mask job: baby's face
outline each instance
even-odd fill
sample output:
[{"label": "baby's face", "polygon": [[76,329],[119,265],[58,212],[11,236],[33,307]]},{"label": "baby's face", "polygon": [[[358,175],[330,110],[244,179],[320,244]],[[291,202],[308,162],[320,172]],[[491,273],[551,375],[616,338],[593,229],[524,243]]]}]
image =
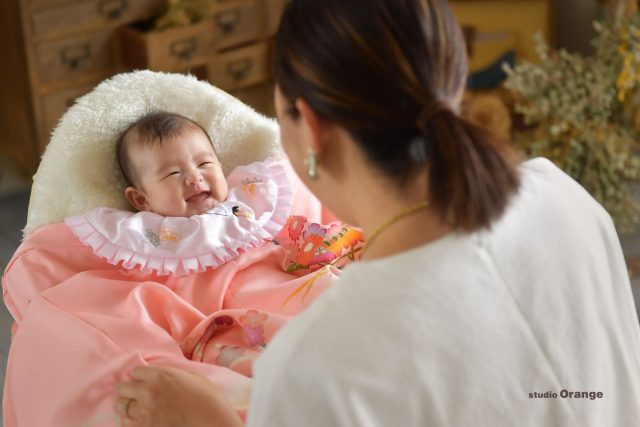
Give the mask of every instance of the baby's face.
[{"label": "baby's face", "polygon": [[207,137],[201,130],[185,129],[179,136],[151,146],[133,145],[130,152],[139,182],[137,193],[127,197],[138,210],[147,210],[166,216],[186,217],[205,213],[227,198],[228,186],[219,162],[211,144]]}]

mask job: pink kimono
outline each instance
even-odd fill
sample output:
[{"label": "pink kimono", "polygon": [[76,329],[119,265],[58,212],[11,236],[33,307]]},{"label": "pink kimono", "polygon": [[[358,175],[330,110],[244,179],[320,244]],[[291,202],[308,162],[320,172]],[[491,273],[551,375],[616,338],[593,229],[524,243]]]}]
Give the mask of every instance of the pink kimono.
[{"label": "pink kimono", "polygon": [[4,300],[15,320],[7,369],[3,403],[5,426],[113,426],[121,424],[112,409],[115,384],[126,378],[133,367],[143,364],[169,365],[202,374],[224,388],[240,413],[246,410],[249,399],[252,362],[268,344],[274,333],[292,316],[300,312],[339,275],[339,267],[352,258],[361,245],[360,232],[337,222],[325,227],[320,224],[333,218],[323,215],[318,201],[304,188],[295,175],[277,162],[263,162],[236,169],[229,177],[229,199],[205,215],[191,218],[164,218],[152,213],[132,213],[101,208],[37,230],[21,244],[3,275]]}]

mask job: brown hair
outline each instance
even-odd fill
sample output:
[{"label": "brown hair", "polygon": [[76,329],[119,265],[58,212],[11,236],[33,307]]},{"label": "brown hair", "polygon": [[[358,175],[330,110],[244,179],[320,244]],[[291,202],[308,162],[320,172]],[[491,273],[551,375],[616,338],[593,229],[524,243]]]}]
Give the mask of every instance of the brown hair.
[{"label": "brown hair", "polygon": [[163,140],[180,136],[186,129],[197,130],[201,130],[211,142],[211,139],[207,131],[198,123],[178,114],[160,111],[145,115],[130,125],[120,136],[117,142],[117,161],[126,183],[129,186],[135,186],[134,183],[138,183],[138,178],[130,156],[130,148],[132,144],[151,145],[158,143],[162,144]]},{"label": "brown hair", "polygon": [[519,185],[516,156],[508,144],[497,141],[488,131],[461,118],[452,108],[464,88],[467,76],[466,49],[461,32],[445,0],[291,0],[285,9],[276,40],[275,57],[275,74],[280,89],[289,103],[289,113],[295,118],[299,113],[293,104],[297,98],[303,99],[319,115],[344,127],[372,163],[398,185],[404,184],[428,166],[430,206],[457,229],[472,230],[487,227],[502,214]]}]

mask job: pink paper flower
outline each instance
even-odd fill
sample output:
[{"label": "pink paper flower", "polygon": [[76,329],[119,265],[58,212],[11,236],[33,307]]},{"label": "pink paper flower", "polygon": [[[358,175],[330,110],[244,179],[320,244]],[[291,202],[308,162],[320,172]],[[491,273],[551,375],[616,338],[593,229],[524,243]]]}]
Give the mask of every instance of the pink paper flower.
[{"label": "pink paper flower", "polygon": [[327,229],[316,223],[311,223],[303,233],[303,239],[307,240],[317,236],[318,237],[322,239],[326,235],[327,231]]},{"label": "pink paper flower", "polygon": [[266,339],[264,335],[264,329],[262,326],[258,327],[253,327],[249,325],[244,325],[243,330],[244,334],[249,346],[254,347],[259,345],[264,347]]},{"label": "pink paper flower", "polygon": [[237,346],[233,346],[225,345],[221,347],[220,352],[216,360],[216,364],[220,366],[228,367],[236,360],[244,354],[244,348]]},{"label": "pink paper flower", "polygon": [[258,327],[262,325],[265,320],[266,322],[268,315],[264,313],[261,313],[255,310],[248,310],[245,315],[241,316],[239,320],[242,325],[248,325],[254,327]]},{"label": "pink paper flower", "polygon": [[249,345],[253,347],[260,345],[265,346],[265,340],[263,323],[267,320],[268,316],[267,314],[259,312],[255,310],[248,310],[245,315],[242,316],[238,319],[243,326],[244,335]]},{"label": "pink paper flower", "polygon": [[290,216],[287,223],[287,227],[290,239],[294,241],[298,240],[306,222],[306,218],[303,216]]}]

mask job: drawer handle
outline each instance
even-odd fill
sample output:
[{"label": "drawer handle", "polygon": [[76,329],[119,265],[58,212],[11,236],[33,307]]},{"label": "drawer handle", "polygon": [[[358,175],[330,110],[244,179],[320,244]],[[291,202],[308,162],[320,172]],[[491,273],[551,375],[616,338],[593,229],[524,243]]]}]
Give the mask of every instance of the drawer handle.
[{"label": "drawer handle", "polygon": [[91,55],[90,45],[88,43],[80,46],[75,46],[67,47],[61,50],[60,54],[62,63],[68,65],[70,69],[75,70],[82,68]]},{"label": "drawer handle", "polygon": [[119,19],[127,8],[127,0],[100,0],[98,3],[98,9],[99,13],[105,17],[110,20],[115,20]]},{"label": "drawer handle", "polygon": [[192,37],[190,38],[173,41],[170,45],[170,54],[184,60],[189,60],[197,48],[197,43],[196,38]]},{"label": "drawer handle", "polygon": [[251,69],[253,65],[253,61],[247,57],[243,59],[237,60],[229,63],[226,68],[227,73],[236,81],[244,80]]},{"label": "drawer handle", "polygon": [[223,11],[215,15],[215,21],[217,25],[222,31],[225,35],[234,31],[241,18],[242,14],[240,8],[236,8]]}]

